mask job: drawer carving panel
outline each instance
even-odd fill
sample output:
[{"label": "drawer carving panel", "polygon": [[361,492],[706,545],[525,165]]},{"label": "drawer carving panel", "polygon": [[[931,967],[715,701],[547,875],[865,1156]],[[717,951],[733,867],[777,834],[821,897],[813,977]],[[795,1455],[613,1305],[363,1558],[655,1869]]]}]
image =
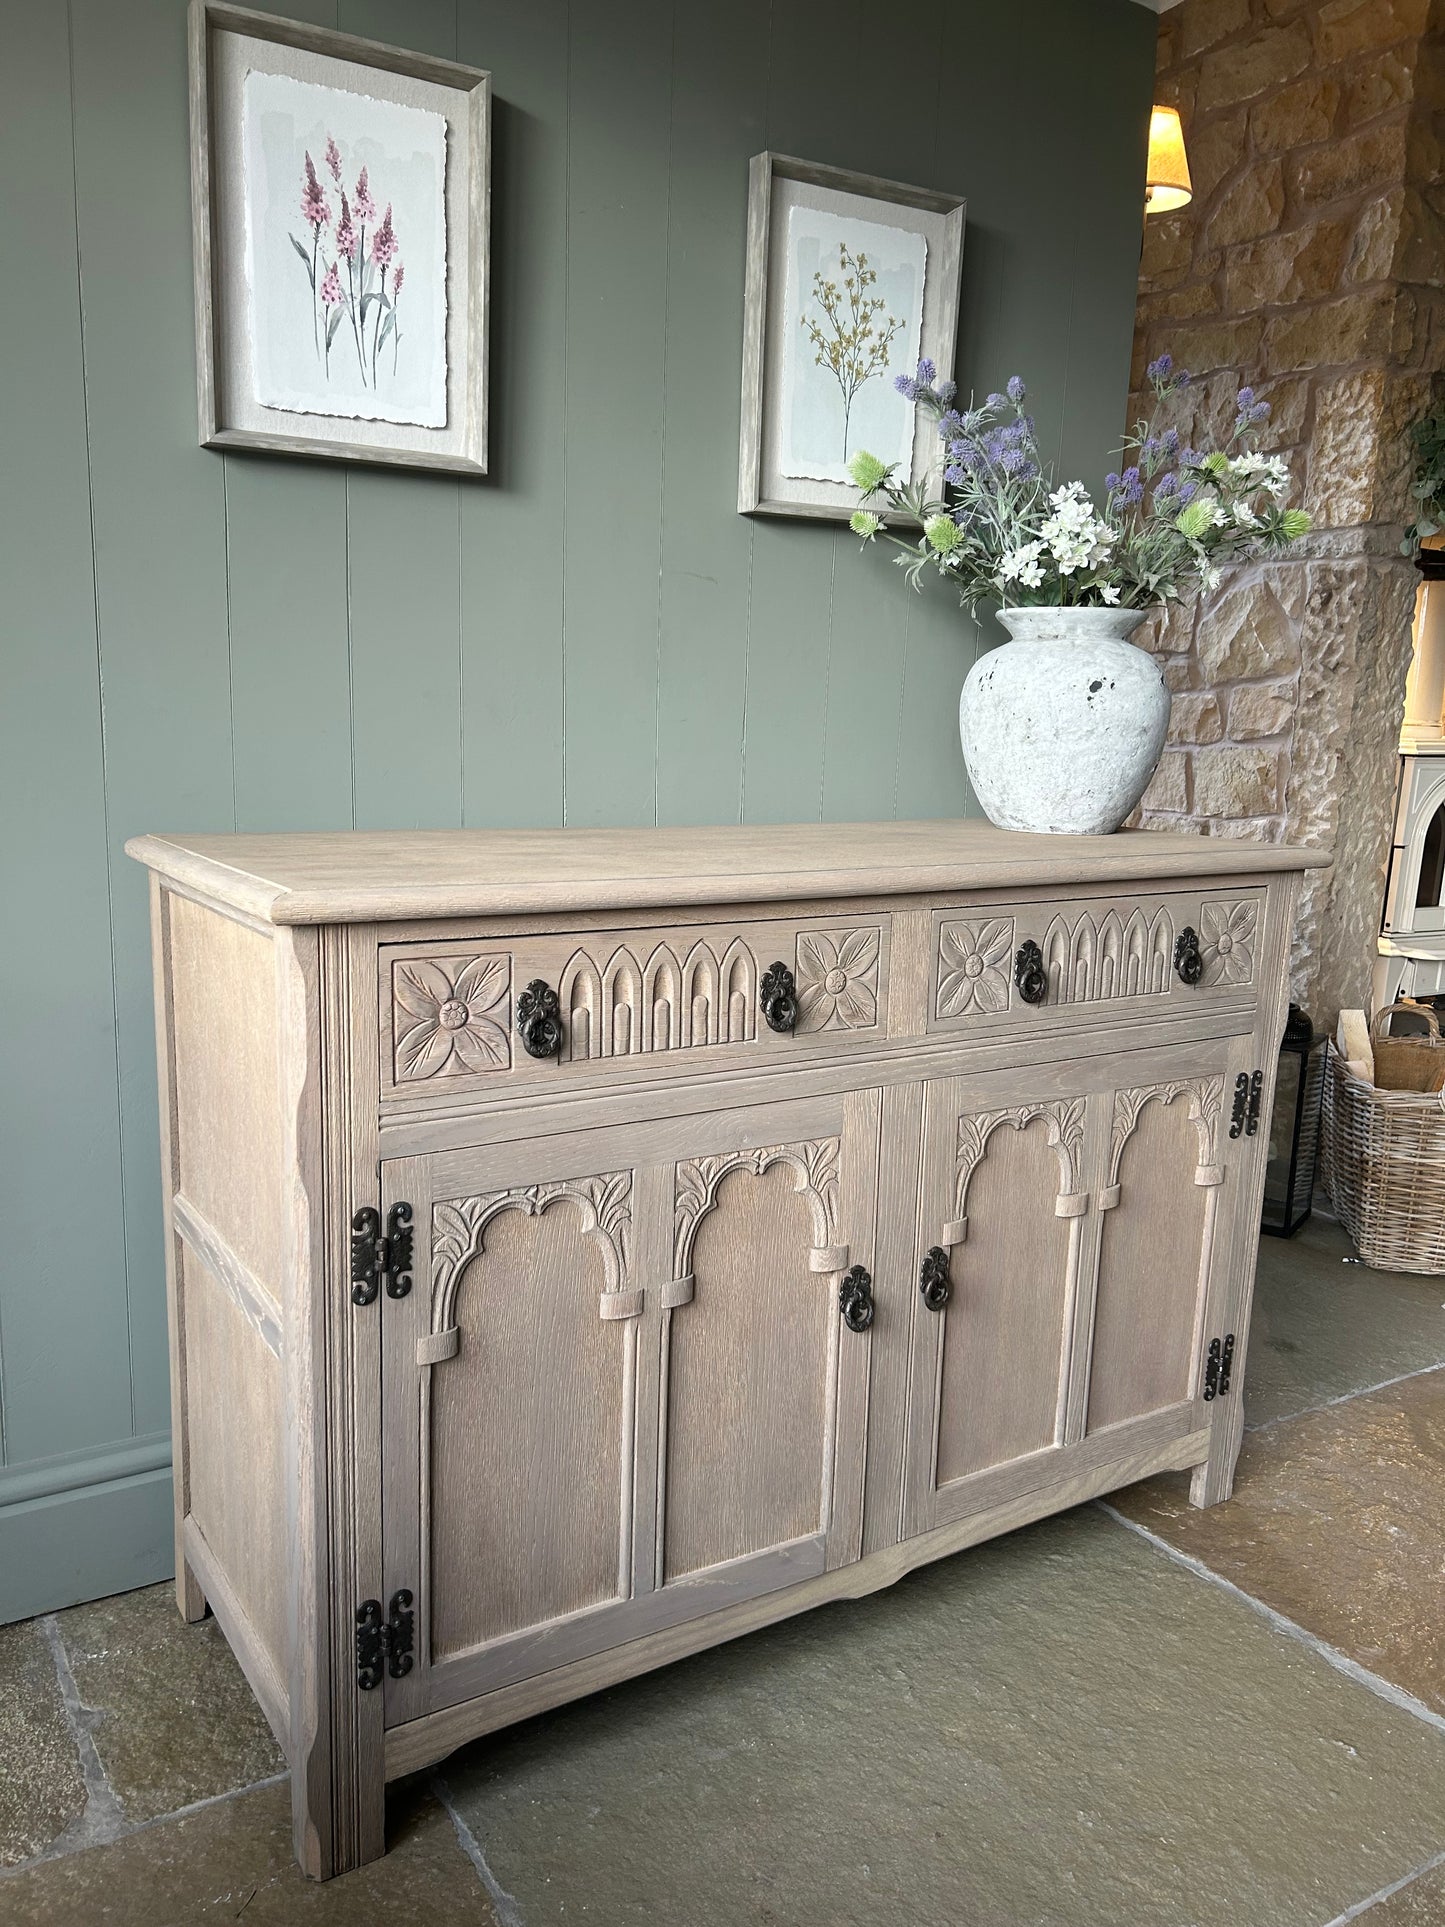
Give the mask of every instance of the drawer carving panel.
[{"label": "drawer carving panel", "polygon": [[[796,1054],[803,1039],[834,1047],[851,1037],[874,1038],[886,1027],[888,917],[836,919],[480,938],[432,946],[390,945],[381,950],[381,1050],[384,1094],[414,1098],[457,1089],[500,1087],[518,1079],[555,1079],[558,1069],[636,1062],[678,1052]],[[516,999],[537,979],[556,993],[563,1040],[557,1059],[533,1060],[524,1053],[516,1034]],[[790,1032],[774,1032],[759,1011],[767,973],[778,962],[793,974],[797,1019]]]},{"label": "drawer carving panel", "polygon": [[[1207,897],[1175,895],[1133,899],[1017,904],[997,909],[937,913],[930,1029],[968,1028],[1005,1014],[1029,1022],[1065,1006],[1127,1006],[1131,1011],[1208,992],[1247,996],[1254,986],[1262,899],[1258,892]],[[1025,941],[1038,944],[1047,987],[1041,1007],[1030,1011],[1015,983],[1015,957]],[[1190,931],[1202,966],[1196,985],[1186,984],[1176,968],[1176,946],[1190,943]]]},{"label": "drawer carving panel", "polygon": [[1205,902],[1201,909],[1201,952],[1204,968],[1202,982],[1206,987],[1221,984],[1234,986],[1253,983],[1260,908],[1257,898]]},{"label": "drawer carving panel", "polygon": [[393,1076],[396,1084],[424,1081],[441,1075],[507,1069],[511,1066],[511,961],[509,953],[397,959],[391,967],[391,992],[393,1008]]}]

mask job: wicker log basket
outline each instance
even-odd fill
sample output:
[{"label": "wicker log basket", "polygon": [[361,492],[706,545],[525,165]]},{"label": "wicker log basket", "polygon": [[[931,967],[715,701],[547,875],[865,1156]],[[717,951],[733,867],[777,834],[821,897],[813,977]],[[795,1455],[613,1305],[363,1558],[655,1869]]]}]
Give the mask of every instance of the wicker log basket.
[{"label": "wicker log basket", "polygon": [[[1381,1035],[1394,1010],[1380,1012],[1375,1020],[1377,1075],[1407,1079],[1415,1088],[1388,1089],[1357,1076],[1332,1043],[1323,1097],[1322,1178],[1336,1213],[1367,1265],[1382,1270],[1445,1276],[1445,1089],[1421,1089],[1436,1080],[1439,1061],[1445,1058],[1433,1014],[1411,1006],[1412,1014],[1429,1016],[1430,1039],[1390,1039]],[[1397,1059],[1390,1051],[1403,1045],[1408,1049]]]}]

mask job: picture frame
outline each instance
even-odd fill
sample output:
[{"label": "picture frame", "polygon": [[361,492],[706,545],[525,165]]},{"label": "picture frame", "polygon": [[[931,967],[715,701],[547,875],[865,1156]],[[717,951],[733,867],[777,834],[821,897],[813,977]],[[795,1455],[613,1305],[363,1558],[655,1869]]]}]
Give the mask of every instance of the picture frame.
[{"label": "picture frame", "polygon": [[892,386],[897,374],[913,375],[922,356],[933,360],[940,380],[952,379],[958,326],[966,202],[963,197],[765,151],[750,161],[745,285],[738,512],[846,521],[858,504],[858,491],[847,478],[845,461],[861,447],[906,466],[913,481],[922,479],[934,457],[935,431]]},{"label": "picture frame", "polygon": [[200,445],[483,475],[487,472],[491,77],[483,70],[211,0],[190,0],[188,20],[194,283]]}]

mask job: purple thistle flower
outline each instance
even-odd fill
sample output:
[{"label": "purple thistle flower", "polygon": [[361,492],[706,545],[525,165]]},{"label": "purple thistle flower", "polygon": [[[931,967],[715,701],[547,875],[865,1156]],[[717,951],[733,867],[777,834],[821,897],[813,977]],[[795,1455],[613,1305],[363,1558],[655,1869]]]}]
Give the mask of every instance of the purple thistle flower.
[{"label": "purple thistle flower", "polygon": [[1182,450],[1180,456],[1181,467],[1198,467],[1203,459],[1200,452],[1186,445]]},{"label": "purple thistle flower", "polygon": [[1136,505],[1142,498],[1143,489],[1140,471],[1137,466],[1130,466],[1125,469],[1120,480],[1119,494],[1122,505],[1127,507]]},{"label": "purple thistle flower", "polygon": [[952,402],[957,392],[956,385],[951,379],[936,383],[935,396],[938,402],[945,405]]},{"label": "purple thistle flower", "polygon": [[958,486],[965,480],[967,471],[963,466],[956,464],[950,464],[944,471],[944,480],[951,485]]},{"label": "purple thistle flower", "polygon": [[1179,453],[1180,441],[1178,431],[1172,427],[1165,430],[1160,440],[1163,454],[1166,459],[1172,460]]},{"label": "purple thistle flower", "polygon": [[1006,393],[1009,400],[1016,405],[1021,404],[1025,397],[1026,392],[1025,385],[1020,377],[1016,375],[1010,377],[1006,383]]},{"label": "purple thistle flower", "polygon": [[318,233],[321,228],[329,226],[331,219],[330,205],[318,179],[312,159],[308,151],[305,155],[305,185],[303,189],[302,208],[303,217]]},{"label": "purple thistle flower", "polygon": [[333,136],[328,133],[326,141],[325,157],[326,163],[334,181],[339,185],[341,180],[341,156]]},{"label": "purple thistle flower", "polygon": [[1177,499],[1181,508],[1187,505],[1198,492],[1198,486],[1193,480],[1185,480],[1179,484]]},{"label": "purple thistle flower", "polygon": [[1173,361],[1171,353],[1165,352],[1147,366],[1146,375],[1151,382],[1160,382],[1168,379],[1173,369]]},{"label": "purple thistle flower", "polygon": [[964,419],[956,409],[951,408],[939,419],[938,430],[941,440],[950,441],[964,429]]},{"label": "purple thistle flower", "polygon": [[985,406],[991,410],[998,410],[1007,406],[1008,399],[1006,395],[998,392],[988,394]]},{"label": "purple thistle flower", "polygon": [[1179,478],[1171,471],[1160,477],[1155,487],[1155,501],[1167,501],[1179,491]]},{"label": "purple thistle flower", "polygon": [[1104,478],[1106,490],[1112,495],[1116,494],[1121,486],[1121,477],[1118,472],[1110,471]]},{"label": "purple thistle flower", "polygon": [[1004,449],[1001,466],[1008,475],[1021,476],[1031,465],[1022,450],[1015,446],[1011,446]]},{"label": "purple thistle flower", "polygon": [[1255,398],[1254,391],[1251,386],[1243,386],[1238,389],[1237,400],[1238,411],[1242,414],[1247,413]]},{"label": "purple thistle flower", "polygon": [[376,218],[376,207],[369,190],[367,169],[364,165],[357,181],[354,199],[356,216],[363,224],[374,222]]},{"label": "purple thistle flower", "polygon": [[923,358],[918,362],[916,380],[921,387],[931,385],[935,378],[936,370],[934,362],[928,358]]},{"label": "purple thistle flower", "polygon": [[912,377],[901,374],[894,378],[893,384],[896,391],[906,400],[914,403],[918,398],[919,391],[918,384]]},{"label": "purple thistle flower", "polygon": [[376,230],[373,236],[371,251],[373,260],[384,270],[397,252],[399,244],[392,228],[392,206],[388,203],[382,223]]}]

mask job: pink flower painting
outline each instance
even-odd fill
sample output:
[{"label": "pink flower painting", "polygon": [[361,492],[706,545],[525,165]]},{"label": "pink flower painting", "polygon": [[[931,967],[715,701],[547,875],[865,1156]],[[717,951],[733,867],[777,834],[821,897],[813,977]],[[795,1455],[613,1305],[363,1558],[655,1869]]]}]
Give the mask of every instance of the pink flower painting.
[{"label": "pink flower painting", "polygon": [[446,430],[456,405],[448,369],[448,305],[469,257],[463,244],[449,262],[448,116],[404,101],[253,68],[243,79],[239,184],[244,211],[246,338],[251,395],[260,408],[355,423],[379,422]]},{"label": "pink flower painting", "polygon": [[[290,241],[309,277],[314,345],[329,382],[331,347],[340,328],[349,323],[362,385],[375,392],[388,371],[381,351],[391,343],[390,374],[396,377],[401,339],[397,303],[404,277],[390,201],[379,224],[366,165],[361,166],[352,201],[341,184],[344,158],[335,137],[328,132],[324,152],[326,168],[340,190],[341,216],[334,233],[334,255],[328,260],[322,249],[322,235],[332,224],[332,207],[309,151],[304,154],[301,212],[312,233],[310,249],[293,233]],[[395,262],[390,288],[387,275]]]}]

